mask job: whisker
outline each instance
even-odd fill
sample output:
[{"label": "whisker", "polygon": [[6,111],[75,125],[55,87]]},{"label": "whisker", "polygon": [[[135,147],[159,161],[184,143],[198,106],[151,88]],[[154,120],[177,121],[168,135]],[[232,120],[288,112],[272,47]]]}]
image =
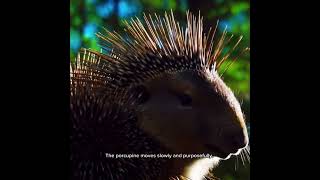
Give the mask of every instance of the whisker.
[{"label": "whisker", "polygon": [[250,155],[250,146],[248,145],[246,149],[247,149],[248,154]]},{"label": "whisker", "polygon": [[249,158],[245,149],[243,153],[246,163],[249,163]]},{"label": "whisker", "polygon": [[248,149],[246,148],[245,147],[245,152],[247,159],[247,160],[250,164],[250,153]]},{"label": "whisker", "polygon": [[237,170],[238,164],[239,163],[238,156],[236,156],[236,159],[235,170]]},{"label": "whisker", "polygon": [[241,150],[240,155],[242,162],[243,166],[245,166],[243,154],[243,150],[242,152]]}]

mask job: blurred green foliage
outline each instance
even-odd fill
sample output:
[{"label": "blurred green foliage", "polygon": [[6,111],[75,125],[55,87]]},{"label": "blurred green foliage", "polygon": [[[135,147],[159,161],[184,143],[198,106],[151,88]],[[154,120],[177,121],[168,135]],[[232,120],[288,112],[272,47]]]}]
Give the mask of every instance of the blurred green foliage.
[{"label": "blurred green foliage", "polygon": [[[124,25],[123,20],[133,17],[142,17],[142,12],[156,13],[161,15],[166,11],[173,10],[177,20],[181,22],[185,22],[185,13],[187,9],[196,14],[200,9],[202,17],[204,15],[204,29],[208,30],[210,26],[215,26],[216,21],[219,20],[219,31],[222,32],[226,27],[229,33],[234,34],[235,38],[243,36],[242,40],[234,54],[239,54],[245,48],[250,46],[250,4],[249,0],[202,0],[201,2],[197,0],[109,0],[70,0],[70,58],[74,59],[78,50],[82,47],[100,50],[100,48],[95,37],[95,33],[105,28],[122,32]],[[241,55],[227,70],[222,77],[227,84],[234,90],[235,94],[240,100],[248,123],[250,122],[250,53],[248,52]],[[243,166],[241,162],[236,163],[235,157],[231,159],[221,163],[216,170],[215,175],[223,180],[246,180],[250,179],[250,169],[249,165]],[[232,57],[226,61],[219,70],[224,71],[229,62],[235,57]],[[239,166],[235,171],[235,164]]]}]

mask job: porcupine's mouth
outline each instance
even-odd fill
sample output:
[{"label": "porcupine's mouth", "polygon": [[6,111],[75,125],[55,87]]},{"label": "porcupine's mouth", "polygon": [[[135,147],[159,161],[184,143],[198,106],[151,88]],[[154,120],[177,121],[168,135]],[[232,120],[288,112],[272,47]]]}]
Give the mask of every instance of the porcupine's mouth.
[{"label": "porcupine's mouth", "polygon": [[209,150],[214,153],[214,155],[220,158],[225,160],[229,158],[232,154],[231,153],[227,153],[220,148],[212,144],[205,144],[205,147]]}]

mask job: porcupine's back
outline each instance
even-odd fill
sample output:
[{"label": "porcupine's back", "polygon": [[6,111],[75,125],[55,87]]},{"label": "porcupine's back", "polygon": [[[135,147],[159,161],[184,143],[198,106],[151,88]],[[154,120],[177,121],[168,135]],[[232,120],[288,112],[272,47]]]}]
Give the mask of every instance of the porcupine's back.
[{"label": "porcupine's back", "polygon": [[137,120],[131,108],[139,98],[139,94],[129,94],[122,90],[115,92],[108,91],[104,82],[100,81],[97,77],[98,73],[94,71],[99,62],[82,61],[78,58],[71,68],[70,90],[71,94],[70,99],[70,108],[71,112],[70,121],[71,133],[70,137],[71,145],[71,179],[76,180],[80,179],[125,180],[129,178],[133,180],[137,180],[158,179],[159,174],[167,174],[162,167],[166,167],[165,162],[161,160],[138,158],[117,158],[107,158],[105,153],[116,154],[154,154],[167,151],[157,142],[151,138],[137,127]]}]

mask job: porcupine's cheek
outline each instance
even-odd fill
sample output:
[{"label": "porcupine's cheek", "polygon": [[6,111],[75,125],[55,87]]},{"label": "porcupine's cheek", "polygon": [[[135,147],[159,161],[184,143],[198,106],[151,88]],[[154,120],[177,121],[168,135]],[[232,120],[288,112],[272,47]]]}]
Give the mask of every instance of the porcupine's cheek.
[{"label": "porcupine's cheek", "polygon": [[221,140],[221,134],[223,130],[223,126],[222,125],[219,121],[219,117],[213,118],[212,114],[209,114],[202,111],[198,111],[196,118],[196,122],[194,128],[194,132],[199,140],[202,144],[203,147],[205,143],[206,144],[211,144],[213,143],[218,144]]},{"label": "porcupine's cheek", "polygon": [[195,115],[191,113],[183,113],[184,115],[173,113],[162,113],[157,115],[144,112],[143,115],[140,115],[140,120],[139,124],[142,129],[149,134],[155,137],[159,141],[163,144],[166,145],[169,149],[178,153],[190,153],[201,152],[199,148],[200,146],[199,141],[195,134],[194,123]]}]

